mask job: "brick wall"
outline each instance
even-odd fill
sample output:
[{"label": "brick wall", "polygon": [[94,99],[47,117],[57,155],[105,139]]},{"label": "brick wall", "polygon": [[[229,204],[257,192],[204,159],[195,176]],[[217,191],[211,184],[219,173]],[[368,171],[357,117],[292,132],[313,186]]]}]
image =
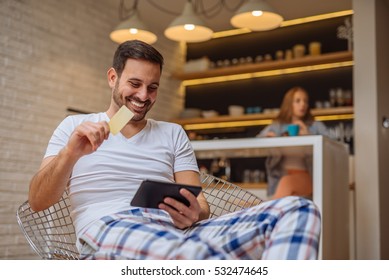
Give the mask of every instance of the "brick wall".
[{"label": "brick wall", "polygon": [[[53,130],[67,114],[67,106],[87,111],[104,111],[109,104],[110,92],[106,80],[106,71],[110,65],[116,44],[110,41],[108,35],[110,31],[118,22],[117,9],[118,2],[109,0],[69,0],[65,1],[53,0],[0,0],[0,259],[33,259],[37,257],[29,247],[16,223],[15,214],[16,209],[27,197],[29,181],[38,168],[47,143]],[[157,119],[167,120],[177,116],[183,105],[183,96],[179,92],[179,82],[171,79],[169,72],[182,62],[179,46],[164,38],[160,38],[155,46],[164,54],[167,64],[164,71],[158,101],[150,117]]]}]

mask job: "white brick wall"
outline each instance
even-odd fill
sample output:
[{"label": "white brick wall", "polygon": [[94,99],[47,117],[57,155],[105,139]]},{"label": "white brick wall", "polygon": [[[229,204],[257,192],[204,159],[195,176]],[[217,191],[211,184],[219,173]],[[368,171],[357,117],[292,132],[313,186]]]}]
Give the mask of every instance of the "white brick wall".
[{"label": "white brick wall", "polygon": [[[67,115],[66,108],[72,107],[87,111],[102,111],[107,108],[110,98],[110,92],[106,80],[106,71],[111,64],[112,56],[116,46],[108,37],[109,32],[118,23],[117,8],[117,1],[105,0],[69,0],[65,1],[55,0],[0,0],[0,259],[32,259],[36,257],[21,234],[15,219],[15,210],[27,197],[29,181],[38,168],[47,143],[54,128]],[[179,82],[170,78],[169,72],[182,63],[183,59],[179,52],[179,46],[164,38],[160,38],[155,46],[165,55],[166,63],[158,101],[150,117],[163,120],[168,120],[177,116],[183,105],[183,97],[179,92]]]}]

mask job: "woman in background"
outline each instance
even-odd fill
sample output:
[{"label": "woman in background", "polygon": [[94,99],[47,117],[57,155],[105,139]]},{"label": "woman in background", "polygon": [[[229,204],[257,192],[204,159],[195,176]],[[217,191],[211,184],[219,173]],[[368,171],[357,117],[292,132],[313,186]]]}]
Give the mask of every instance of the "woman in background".
[{"label": "woman in background", "polygon": [[[296,153],[292,156],[274,155],[268,157],[266,161],[266,167],[268,182],[268,196],[274,199],[286,196],[295,195],[309,197],[312,195],[312,157],[307,155],[303,153]],[[301,87],[292,87],[285,95],[282,102],[279,113],[272,123],[260,132],[256,137],[271,137],[288,136],[288,125],[296,123],[299,127],[299,135],[320,135],[329,136],[329,132],[323,122],[315,121],[310,111],[309,104],[309,97],[307,91]]]}]

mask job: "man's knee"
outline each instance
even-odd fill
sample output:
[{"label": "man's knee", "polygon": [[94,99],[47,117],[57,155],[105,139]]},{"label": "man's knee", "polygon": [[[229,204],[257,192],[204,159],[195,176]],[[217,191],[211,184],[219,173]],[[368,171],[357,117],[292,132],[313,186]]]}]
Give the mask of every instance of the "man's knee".
[{"label": "man's knee", "polygon": [[290,210],[296,210],[300,209],[302,211],[301,209],[305,209],[306,212],[311,213],[314,215],[318,216],[320,219],[320,212],[318,206],[310,199],[304,197],[298,196],[289,196],[277,199],[278,200],[279,200],[281,204],[285,205],[285,208],[290,208]]}]

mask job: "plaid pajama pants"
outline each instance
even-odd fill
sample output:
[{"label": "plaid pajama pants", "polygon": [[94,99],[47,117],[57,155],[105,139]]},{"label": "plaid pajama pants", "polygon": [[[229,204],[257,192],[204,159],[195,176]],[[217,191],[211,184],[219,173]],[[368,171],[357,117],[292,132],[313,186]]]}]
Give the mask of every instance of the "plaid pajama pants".
[{"label": "plaid pajama pants", "polygon": [[166,212],[156,209],[137,208],[104,217],[93,224],[87,230],[79,239],[82,245],[80,252],[81,259],[147,259],[151,260],[164,259],[215,259],[219,260],[224,259],[317,259],[319,244],[321,223],[319,211],[312,201],[299,197],[288,197],[280,199],[264,202],[257,206],[228,214],[215,218],[202,221],[185,230],[177,229],[172,223],[170,217]]}]

